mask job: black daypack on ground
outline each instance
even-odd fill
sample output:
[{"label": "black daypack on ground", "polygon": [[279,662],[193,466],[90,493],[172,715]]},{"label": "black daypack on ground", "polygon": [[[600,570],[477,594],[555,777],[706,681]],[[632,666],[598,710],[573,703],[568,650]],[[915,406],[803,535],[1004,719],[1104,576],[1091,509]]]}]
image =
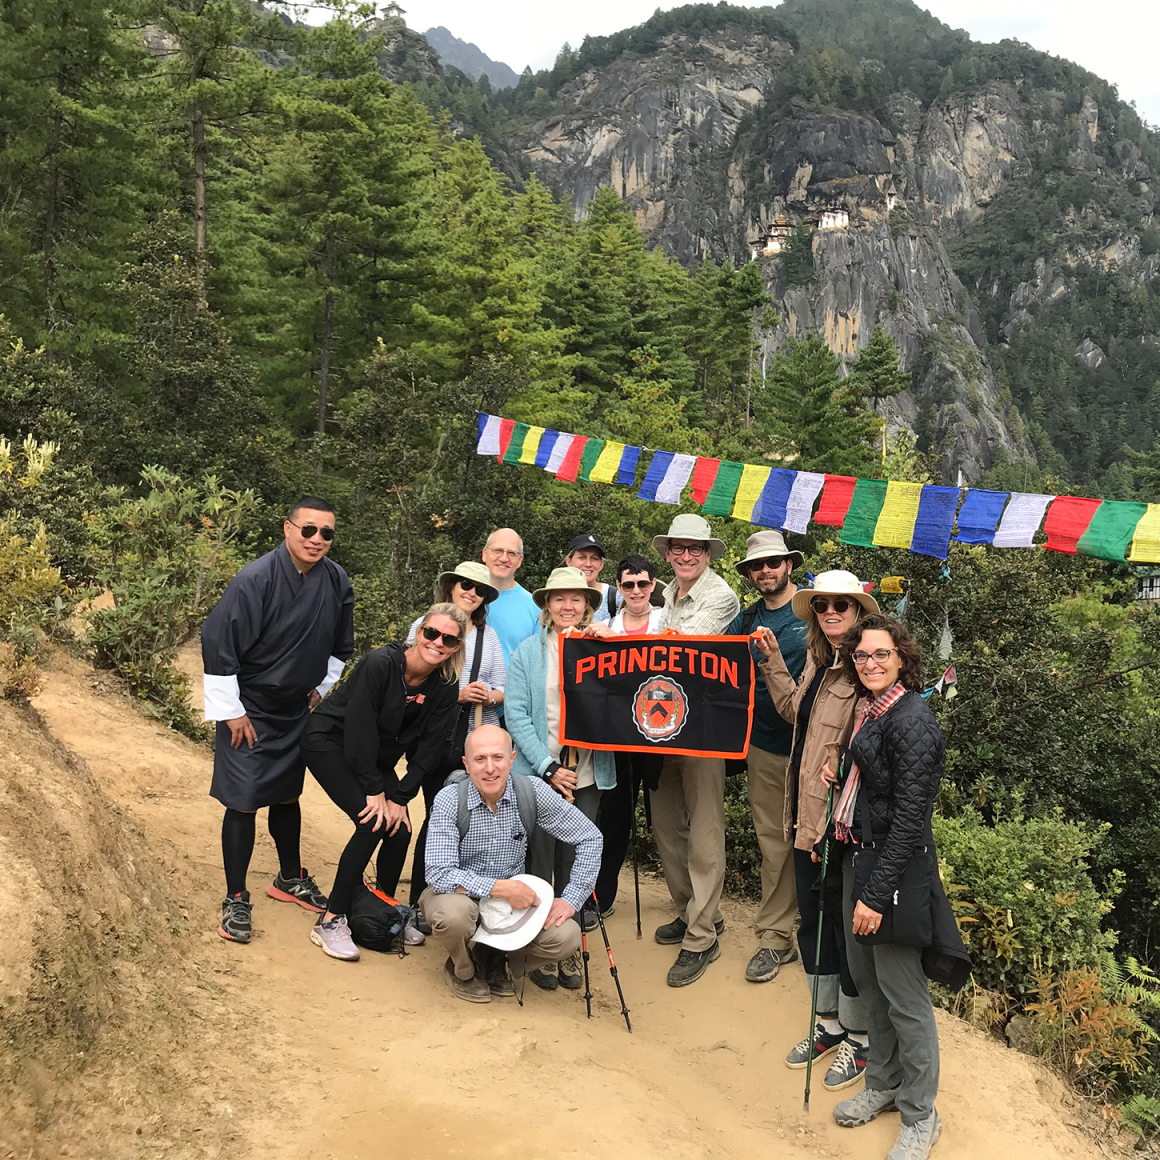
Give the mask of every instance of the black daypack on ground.
[{"label": "black daypack on ground", "polygon": [[404,931],[409,915],[409,909],[378,889],[369,886],[365,880],[355,892],[348,918],[348,924],[353,941],[360,946],[380,952],[404,954]]}]

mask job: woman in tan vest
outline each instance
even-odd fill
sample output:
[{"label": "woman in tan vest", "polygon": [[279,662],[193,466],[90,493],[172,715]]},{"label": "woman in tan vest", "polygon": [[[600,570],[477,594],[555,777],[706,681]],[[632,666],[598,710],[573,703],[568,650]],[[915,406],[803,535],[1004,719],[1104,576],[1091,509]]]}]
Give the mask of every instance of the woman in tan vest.
[{"label": "woman in tan vest", "polygon": [[[823,1080],[827,1090],[839,1090],[855,1083],[864,1073],[868,1056],[867,1017],[848,968],[840,909],[828,907],[823,919],[819,918],[820,860],[815,851],[826,830],[827,795],[834,775],[827,763],[827,747],[850,742],[859,696],[837,657],[839,640],[862,616],[879,612],[877,602],[864,591],[858,578],[848,571],[836,570],[818,574],[812,589],[799,590],[793,597],[793,612],[808,625],[806,665],[796,685],[785,666],[773,634],[765,630],[756,645],[766,658],[759,666],[775,707],[794,728],[784,816],[786,835],[794,831],[794,864],[800,922],[798,941],[809,987],[818,974],[818,1020],[813,1032],[786,1055],[787,1067],[805,1068],[812,1052],[815,1063],[837,1052]],[[819,920],[822,924],[821,953],[817,956]]]}]

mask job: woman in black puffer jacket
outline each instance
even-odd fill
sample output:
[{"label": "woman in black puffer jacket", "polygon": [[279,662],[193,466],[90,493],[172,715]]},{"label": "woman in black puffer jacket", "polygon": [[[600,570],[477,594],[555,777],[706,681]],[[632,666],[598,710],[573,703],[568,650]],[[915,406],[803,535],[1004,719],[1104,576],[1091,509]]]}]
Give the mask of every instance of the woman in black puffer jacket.
[{"label": "woman in black puffer jacket", "polygon": [[863,1092],[836,1105],[834,1119],[847,1128],[865,1124],[883,1112],[898,1109],[903,1123],[898,1139],[886,1160],[926,1160],[942,1129],[934,1101],[938,1089],[939,1055],[937,1032],[919,946],[897,941],[866,943],[855,936],[881,936],[884,918],[887,932],[915,935],[907,913],[929,924],[929,891],[925,905],[906,908],[907,889],[918,882],[920,899],[929,874],[938,874],[931,825],[934,799],[944,770],[944,742],[935,716],[919,694],[922,677],[919,648],[904,625],[887,616],[867,616],[842,641],[843,664],[858,690],[871,696],[848,747],[852,763],[834,815],[837,838],[850,844],[843,860],[844,921],[850,972],[867,1005],[871,1046]]}]

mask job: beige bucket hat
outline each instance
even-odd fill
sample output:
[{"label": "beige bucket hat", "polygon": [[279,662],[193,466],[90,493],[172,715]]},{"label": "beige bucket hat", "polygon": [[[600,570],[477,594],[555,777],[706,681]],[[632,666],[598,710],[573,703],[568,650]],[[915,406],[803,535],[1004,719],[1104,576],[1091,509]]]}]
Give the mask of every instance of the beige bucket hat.
[{"label": "beige bucket hat", "polygon": [[477,561],[468,560],[460,563],[455,569],[441,572],[437,579],[437,587],[441,585],[445,578],[467,579],[473,582],[485,603],[489,603],[498,598],[499,593],[492,583],[490,572],[483,564]]},{"label": "beige bucket hat", "polygon": [[746,557],[735,565],[736,571],[745,578],[749,579],[748,566],[753,562],[776,557],[792,557],[794,568],[800,567],[804,561],[804,556],[800,551],[788,549],[781,531],[774,530],[762,530],[749,537],[746,543]]},{"label": "beige bucket hat", "polygon": [[843,570],[831,570],[817,575],[811,589],[799,589],[792,598],[792,611],[801,620],[807,620],[811,614],[810,602],[817,595],[845,596],[855,601],[862,607],[864,614],[878,614],[880,610],[876,600],[863,590],[861,581],[851,572]]},{"label": "beige bucket hat", "polygon": [[710,549],[710,560],[715,561],[721,558],[726,552],[726,546],[723,541],[713,536],[709,523],[702,516],[695,513],[684,513],[676,515],[671,523],[667,534],[654,536],[652,543],[655,551],[664,559],[669,540],[675,539],[696,540],[708,542]]},{"label": "beige bucket hat", "polygon": [[584,575],[577,567],[558,567],[551,572],[544,586],[533,591],[532,595],[535,602],[542,610],[545,606],[549,592],[563,590],[583,592],[590,606],[594,611],[598,608],[602,598],[601,590],[590,588]]}]

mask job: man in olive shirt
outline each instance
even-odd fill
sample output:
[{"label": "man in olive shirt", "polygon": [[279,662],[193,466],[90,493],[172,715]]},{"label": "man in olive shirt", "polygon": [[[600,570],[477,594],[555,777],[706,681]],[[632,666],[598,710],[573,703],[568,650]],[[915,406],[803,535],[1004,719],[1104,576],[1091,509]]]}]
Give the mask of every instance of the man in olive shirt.
[{"label": "man in olive shirt", "polygon": [[[762,854],[762,902],[753,927],[759,946],[746,968],[746,979],[759,983],[773,980],[782,965],[798,958],[791,938],[797,911],[792,834],[788,828],[791,811],[785,788],[793,738],[793,726],[782,717],[774,705],[763,680],[756,681],[753,723],[747,756],[749,805]],[[803,562],[802,553],[788,549],[780,531],[763,530],[748,538],[746,556],[735,569],[755,587],[762,598],[739,614],[726,629],[726,635],[748,635],[763,626],[773,631],[790,675],[796,680],[805,666],[807,625],[793,613],[791,600],[798,587],[791,580],[792,570]],[[764,658],[754,649],[755,664]]]}]

